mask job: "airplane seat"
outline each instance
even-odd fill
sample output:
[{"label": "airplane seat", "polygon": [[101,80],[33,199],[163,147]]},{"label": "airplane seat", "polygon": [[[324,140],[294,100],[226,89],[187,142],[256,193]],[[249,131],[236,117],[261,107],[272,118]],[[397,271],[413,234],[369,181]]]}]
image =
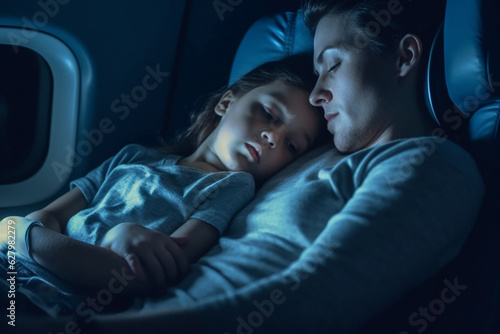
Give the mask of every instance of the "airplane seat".
[{"label": "airplane seat", "polygon": [[483,205],[475,228],[458,261],[456,275],[461,278],[468,287],[457,302],[457,309],[454,315],[448,318],[444,329],[450,329],[449,333],[496,333],[500,332],[500,261],[500,211],[498,206],[500,198],[500,43],[498,14],[500,14],[500,2],[493,0],[447,0],[443,31],[444,61],[444,75],[449,96],[460,113],[450,120],[463,129],[463,134],[460,142],[474,157],[482,174],[486,189]]}]

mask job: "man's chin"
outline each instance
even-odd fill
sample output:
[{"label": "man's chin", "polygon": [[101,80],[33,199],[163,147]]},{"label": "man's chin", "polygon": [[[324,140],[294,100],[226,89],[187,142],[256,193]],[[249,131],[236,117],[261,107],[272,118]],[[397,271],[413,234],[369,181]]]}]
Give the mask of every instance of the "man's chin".
[{"label": "man's chin", "polygon": [[344,154],[348,154],[353,153],[359,150],[360,149],[356,147],[350,143],[340,139],[339,135],[335,136],[334,135],[333,142],[336,148],[340,153]]}]

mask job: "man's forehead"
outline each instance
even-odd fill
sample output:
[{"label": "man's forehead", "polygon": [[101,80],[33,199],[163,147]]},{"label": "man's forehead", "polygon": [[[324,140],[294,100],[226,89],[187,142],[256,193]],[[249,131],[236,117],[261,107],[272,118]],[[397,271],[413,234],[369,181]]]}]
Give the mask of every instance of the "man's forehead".
[{"label": "man's forehead", "polygon": [[323,52],[330,49],[338,49],[344,51],[349,51],[353,46],[354,32],[347,16],[343,15],[325,15],[319,22],[314,37],[314,63],[321,63],[322,61]]}]

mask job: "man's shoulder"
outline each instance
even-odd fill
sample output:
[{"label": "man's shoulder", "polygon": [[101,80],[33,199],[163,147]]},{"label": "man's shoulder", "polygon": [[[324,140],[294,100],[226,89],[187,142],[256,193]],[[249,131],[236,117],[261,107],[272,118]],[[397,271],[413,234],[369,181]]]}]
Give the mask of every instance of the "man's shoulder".
[{"label": "man's shoulder", "polygon": [[387,178],[408,181],[412,179],[417,182],[429,183],[432,179],[438,183],[466,183],[480,190],[483,183],[477,164],[469,152],[459,145],[443,137],[428,136],[396,140],[380,145],[371,148],[362,153],[358,160],[357,168],[364,171],[364,175],[383,173]]},{"label": "man's shoulder", "polygon": [[378,145],[359,152],[366,156],[385,156],[389,158],[392,156],[405,157],[405,156],[415,161],[429,158],[431,159],[461,159],[460,162],[474,164],[474,161],[472,157],[463,147],[444,137],[430,136],[424,137],[417,137],[395,140],[389,142],[384,144]]},{"label": "man's shoulder", "polygon": [[379,172],[391,174],[411,174],[415,176],[428,177],[438,177],[445,174],[457,178],[467,177],[475,182],[480,182],[481,178],[479,170],[473,157],[463,148],[457,144],[443,137],[429,136],[427,137],[420,137],[401,139],[378,145],[358,151],[347,157],[345,162],[360,175],[367,175],[373,172]]}]

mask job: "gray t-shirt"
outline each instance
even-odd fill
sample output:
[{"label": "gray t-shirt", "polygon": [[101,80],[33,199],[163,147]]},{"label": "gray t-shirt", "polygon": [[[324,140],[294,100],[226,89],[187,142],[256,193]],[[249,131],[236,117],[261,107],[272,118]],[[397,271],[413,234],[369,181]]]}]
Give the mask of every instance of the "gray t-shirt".
[{"label": "gray t-shirt", "polygon": [[[80,187],[89,205],[88,208],[78,213],[68,221],[66,232],[70,237],[92,244],[98,244],[108,230],[122,222],[137,222],[149,228],[170,234],[190,218],[199,219],[215,226],[221,234],[225,231],[231,219],[254,195],[254,181],[252,176],[245,172],[222,172],[210,173],[195,168],[176,165],[181,156],[162,154],[156,150],[138,145],[127,145],[115,156],[111,158],[82,178],[72,182],[71,187]],[[87,296],[84,291],[80,291],[41,266],[30,261],[16,263],[16,290],[53,317],[76,313]],[[5,271],[8,264],[5,258],[0,258],[0,265]]]},{"label": "gray t-shirt", "polygon": [[344,157],[332,148],[321,148],[296,161],[266,183],[247,206],[237,214],[219,244],[192,267],[192,272],[167,295],[147,300],[140,310],[131,311],[146,314],[163,311],[162,319],[167,319],[169,310],[178,310],[182,307],[202,323],[206,333],[261,332],[317,333],[321,332],[352,333],[373,315],[380,312],[449,263],[459,252],[474,224],[483,196],[483,184],[476,165],[468,153],[454,143],[438,137],[423,137],[395,141],[362,150]]},{"label": "gray t-shirt", "polygon": [[89,206],[72,217],[67,224],[66,234],[71,237],[92,244],[98,244],[108,230],[123,222],[135,222],[154,230],[170,234],[189,219],[194,218],[207,222],[217,228],[221,234],[225,231],[231,219],[254,195],[254,180],[250,173],[242,172],[221,172],[211,173],[195,168],[177,165],[181,157],[177,155],[163,154],[156,150],[138,145],[128,145],[117,154],[83,177],[72,182],[71,187],[78,187],[83,193]]}]

